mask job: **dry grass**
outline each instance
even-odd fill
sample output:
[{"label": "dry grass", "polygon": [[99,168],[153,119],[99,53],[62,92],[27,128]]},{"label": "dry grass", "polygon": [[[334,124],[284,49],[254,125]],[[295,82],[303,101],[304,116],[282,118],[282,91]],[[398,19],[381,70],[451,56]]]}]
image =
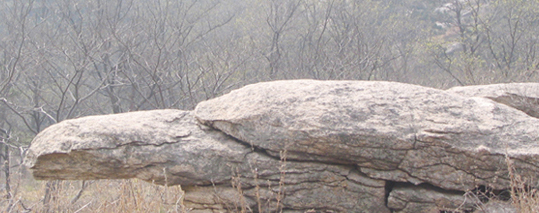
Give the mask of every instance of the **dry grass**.
[{"label": "dry grass", "polygon": [[514,168],[512,160],[506,157],[506,162],[509,169],[509,173],[511,181],[511,199],[512,205],[518,209],[520,213],[535,213],[539,212],[539,195],[537,189],[529,186],[537,186],[536,179],[531,179],[523,178]]},{"label": "dry grass", "polygon": [[[0,201],[0,212],[75,212],[79,213],[88,212],[185,212],[185,208],[182,204],[183,192],[180,186],[160,186],[135,179],[129,180],[111,180],[89,181],[35,181],[28,178],[13,198],[12,206],[8,205],[9,201],[4,198]],[[45,192],[48,184],[55,184],[56,189],[50,191],[51,198],[48,203],[44,202]]]}]

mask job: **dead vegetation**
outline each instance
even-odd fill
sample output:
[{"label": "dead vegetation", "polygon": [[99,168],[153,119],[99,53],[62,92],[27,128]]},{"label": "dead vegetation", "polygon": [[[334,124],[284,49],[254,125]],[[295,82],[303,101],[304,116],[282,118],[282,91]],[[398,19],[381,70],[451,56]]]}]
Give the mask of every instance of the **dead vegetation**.
[{"label": "dead vegetation", "polygon": [[[105,212],[185,212],[186,210],[182,204],[183,192],[180,186],[160,186],[135,179],[127,180],[72,181],[36,181],[31,178],[25,178],[24,183],[17,189],[12,199],[8,199],[4,196],[0,202],[0,207],[2,212]],[[57,186],[53,190],[49,190],[47,196],[47,185],[52,183]],[[50,197],[49,201],[45,201],[45,197]]]}]

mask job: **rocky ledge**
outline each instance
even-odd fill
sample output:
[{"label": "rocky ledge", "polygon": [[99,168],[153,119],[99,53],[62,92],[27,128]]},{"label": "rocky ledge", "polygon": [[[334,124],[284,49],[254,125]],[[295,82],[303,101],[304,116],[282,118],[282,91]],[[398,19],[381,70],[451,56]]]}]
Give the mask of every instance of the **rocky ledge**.
[{"label": "rocky ledge", "polygon": [[[479,211],[479,197],[467,195],[482,190],[500,192],[510,188],[510,175],[516,175],[533,180],[539,172],[539,114],[538,105],[539,83],[505,84],[453,88],[446,91],[414,85],[393,82],[292,80],[253,84],[199,104],[193,112],[169,109],[85,117],[61,122],[51,126],[38,134],[31,144],[25,163],[37,179],[109,179],[136,178],[163,185],[182,185],[186,192],[185,204],[196,212],[220,212],[243,206],[256,212],[259,207],[268,211],[299,212],[408,212]],[[505,206],[508,211],[516,210]]]}]

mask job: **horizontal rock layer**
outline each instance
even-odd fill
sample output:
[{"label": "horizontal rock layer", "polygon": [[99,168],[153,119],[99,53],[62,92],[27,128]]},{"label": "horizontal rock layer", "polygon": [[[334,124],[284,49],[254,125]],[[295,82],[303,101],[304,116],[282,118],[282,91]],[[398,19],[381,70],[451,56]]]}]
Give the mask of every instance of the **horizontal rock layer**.
[{"label": "horizontal rock layer", "polygon": [[498,84],[486,85],[468,86],[456,87],[446,90],[460,95],[472,97],[480,97],[487,98],[492,100],[509,106],[524,112],[533,117],[539,118],[539,83],[511,83],[507,84]]},{"label": "horizontal rock layer", "polygon": [[413,85],[391,82],[331,81],[296,80],[261,83],[247,86],[217,98],[200,103],[195,110],[195,116],[202,122],[255,147],[267,150],[274,155],[282,150],[287,150],[291,159],[356,165],[365,173],[374,178],[402,182],[421,183],[425,182],[441,188],[460,191],[470,190],[480,185],[488,185],[498,190],[509,187],[506,156],[513,158],[515,167],[531,175],[539,171],[537,157],[538,151],[539,121],[516,109],[484,98],[471,98],[440,90]]},{"label": "horizontal rock layer", "polygon": [[313,162],[289,162],[258,152],[218,131],[213,130],[197,122],[191,112],[176,110],[154,110],[102,116],[94,116],[64,121],[50,127],[40,133],[32,143],[26,162],[37,179],[103,179],[136,178],[163,185],[174,185],[181,184],[187,193],[185,200],[192,209],[202,208],[203,212],[213,208],[217,211],[233,208],[235,202],[243,199],[245,207],[256,208],[259,199],[265,204],[264,209],[286,209],[301,212],[311,209],[316,209],[340,212],[346,211],[361,212],[390,212],[384,203],[385,197],[385,182],[368,178],[353,167],[341,165],[331,165]]},{"label": "horizontal rock layer", "polygon": [[293,80],[261,83],[247,86],[220,97],[200,103],[193,112],[177,110],[156,110],[87,117],[64,121],[51,126],[38,134],[31,144],[25,162],[37,179],[103,179],[136,178],[162,185],[181,185],[186,192],[185,204],[195,212],[220,212],[243,208],[256,212],[258,208],[268,211],[299,212],[434,212],[456,210],[475,211],[481,202],[464,196],[478,187],[501,191],[510,187],[508,164],[512,166],[512,173],[532,180],[539,171],[538,153],[539,121],[534,116],[538,115],[536,84],[511,84],[453,88],[446,91],[393,82]]}]

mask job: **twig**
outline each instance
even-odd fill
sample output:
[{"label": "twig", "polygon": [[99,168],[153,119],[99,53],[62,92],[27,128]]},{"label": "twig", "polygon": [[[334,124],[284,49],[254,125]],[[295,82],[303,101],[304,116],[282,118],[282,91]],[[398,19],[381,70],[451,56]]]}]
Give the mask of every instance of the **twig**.
[{"label": "twig", "polygon": [[83,179],[81,188],[78,192],[75,197],[73,197],[70,203],[73,204],[79,199],[86,188],[87,188],[88,184],[86,184],[86,180],[84,180]]},{"label": "twig", "polygon": [[78,213],[79,212],[85,208],[93,202],[94,201],[91,201],[89,202],[74,212],[74,213]]}]

